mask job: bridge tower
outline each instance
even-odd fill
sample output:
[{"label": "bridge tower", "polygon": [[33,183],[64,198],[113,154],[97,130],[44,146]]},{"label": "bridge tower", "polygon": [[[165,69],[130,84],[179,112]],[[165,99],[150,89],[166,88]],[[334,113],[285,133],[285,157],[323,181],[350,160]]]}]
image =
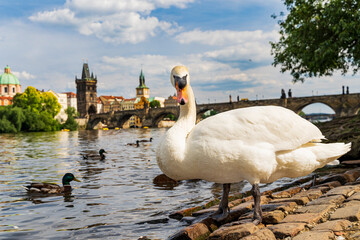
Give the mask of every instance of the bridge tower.
[{"label": "bridge tower", "polygon": [[97,112],[97,79],[96,75],[95,78],[92,72],[90,76],[90,73],[88,63],[84,63],[83,66],[82,75],[81,79],[78,79],[76,75],[75,79],[77,91],[77,109],[80,115],[80,117],[87,117],[92,114],[96,114]]}]

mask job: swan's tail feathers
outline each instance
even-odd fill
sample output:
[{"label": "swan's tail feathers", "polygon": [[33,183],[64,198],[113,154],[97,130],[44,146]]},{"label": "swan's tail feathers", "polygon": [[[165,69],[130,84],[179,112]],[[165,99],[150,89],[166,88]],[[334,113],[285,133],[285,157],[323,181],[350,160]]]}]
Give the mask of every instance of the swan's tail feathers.
[{"label": "swan's tail feathers", "polygon": [[315,144],[319,146],[313,150],[313,152],[316,156],[318,161],[322,164],[335,163],[335,159],[336,161],[337,159],[351,150],[351,143],[346,143],[348,144],[342,143],[331,143],[327,144]]}]

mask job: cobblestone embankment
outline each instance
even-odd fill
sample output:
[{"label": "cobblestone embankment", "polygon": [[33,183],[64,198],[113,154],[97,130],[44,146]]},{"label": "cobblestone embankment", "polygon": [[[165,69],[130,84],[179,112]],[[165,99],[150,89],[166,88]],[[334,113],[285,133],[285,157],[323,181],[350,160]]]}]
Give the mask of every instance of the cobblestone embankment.
[{"label": "cobblestone embankment", "polygon": [[[207,239],[212,240],[231,240],[236,239],[253,240],[292,239],[296,240],[349,239],[360,239],[360,166],[353,169],[334,174],[327,175],[318,179],[315,186],[309,181],[281,191],[276,190],[264,192],[262,195],[263,223],[256,226],[251,223],[252,215],[253,200],[251,196],[235,200],[228,203],[231,209],[230,217],[223,222],[219,223],[212,220],[209,215],[216,210],[218,206],[216,205],[209,207],[205,206],[184,210],[175,213],[171,216],[180,219],[192,221],[193,224],[170,236],[169,240],[203,240]],[[235,221],[241,221],[236,225],[230,225]]]}]

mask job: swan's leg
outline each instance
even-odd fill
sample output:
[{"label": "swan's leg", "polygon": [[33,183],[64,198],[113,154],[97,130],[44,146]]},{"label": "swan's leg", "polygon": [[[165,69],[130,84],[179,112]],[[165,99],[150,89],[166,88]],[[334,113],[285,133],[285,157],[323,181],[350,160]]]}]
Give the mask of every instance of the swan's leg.
[{"label": "swan's leg", "polygon": [[316,184],[316,182],[318,175],[316,174],[314,174],[312,181],[312,186],[313,188]]},{"label": "swan's leg", "polygon": [[262,219],[262,211],[260,202],[261,198],[260,190],[258,184],[253,184],[251,191],[251,193],[254,199],[254,206],[253,223],[256,225],[260,223],[261,223]]},{"label": "swan's leg", "polygon": [[229,215],[229,212],[230,210],[228,206],[228,198],[230,190],[230,184],[223,184],[223,192],[221,200],[219,206],[219,208],[211,217],[215,220],[219,222],[226,219]]}]

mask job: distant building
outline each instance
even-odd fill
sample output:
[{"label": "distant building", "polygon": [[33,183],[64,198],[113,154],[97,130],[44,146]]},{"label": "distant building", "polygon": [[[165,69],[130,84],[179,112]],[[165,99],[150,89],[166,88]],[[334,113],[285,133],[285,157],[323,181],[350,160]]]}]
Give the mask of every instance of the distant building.
[{"label": "distant building", "polygon": [[16,76],[13,75],[9,66],[5,66],[4,73],[0,75],[0,106],[4,106],[11,105],[13,97],[18,93],[21,93],[21,86],[19,81]]},{"label": "distant building", "polygon": [[101,112],[104,113],[114,111],[121,111],[121,102],[122,102],[124,98],[121,96],[100,96],[99,98],[101,106],[102,104],[101,111],[98,111],[99,114]]},{"label": "distant building", "polygon": [[13,97],[8,97],[0,96],[0,106],[7,106],[12,104]]},{"label": "distant building", "polygon": [[77,95],[75,93],[71,92],[65,92],[63,93],[67,95],[67,105],[68,107],[72,107],[76,109],[77,111]]},{"label": "distant building", "polygon": [[166,99],[165,99],[164,103],[164,107],[175,107],[179,105],[177,101],[177,97],[174,95],[175,96],[170,96]]},{"label": "distant building", "polygon": [[139,98],[144,97],[148,99],[149,97],[149,89],[145,84],[145,77],[142,70],[141,71],[139,78],[139,85],[136,89],[136,97]]},{"label": "distant building", "polygon": [[88,115],[97,113],[97,80],[96,75],[94,78],[93,72],[90,76],[90,73],[88,63],[84,63],[83,66],[82,75],[81,79],[75,78],[76,85],[77,89],[77,110],[79,113],[81,118],[82,117],[87,117]]},{"label": "distant building", "polygon": [[103,108],[103,102],[102,104],[101,100],[99,96],[97,99],[97,113],[104,113]]},{"label": "distant building", "polygon": [[61,106],[60,112],[55,116],[55,119],[59,120],[61,123],[66,121],[67,119],[67,113],[66,115],[65,111],[68,107],[67,98],[67,94],[65,93],[57,93],[52,90],[47,91],[51,93],[57,98],[57,99]]},{"label": "distant building", "polygon": [[[135,108],[135,103],[137,99],[138,98],[132,98],[130,99],[123,99],[123,101],[121,103],[121,111],[132,110],[136,109]],[[128,122],[127,127],[135,127],[135,117],[137,116],[131,116]]]}]

